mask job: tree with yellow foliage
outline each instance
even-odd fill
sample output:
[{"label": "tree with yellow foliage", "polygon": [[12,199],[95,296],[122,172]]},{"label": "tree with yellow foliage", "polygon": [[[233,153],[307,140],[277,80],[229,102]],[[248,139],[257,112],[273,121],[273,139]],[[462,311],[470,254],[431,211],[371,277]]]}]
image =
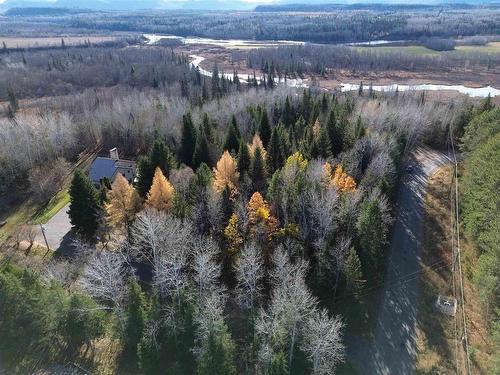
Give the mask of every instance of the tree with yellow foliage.
[{"label": "tree with yellow foliage", "polygon": [[237,165],[234,159],[227,150],[226,150],[221,157],[217,163],[214,169],[215,178],[214,179],[214,187],[217,192],[222,192],[227,186],[231,192],[235,192],[237,188],[237,185],[239,177],[239,173],[237,169]]},{"label": "tree with yellow foliage", "polygon": [[136,213],[141,209],[141,200],[136,190],[129,184],[127,180],[122,174],[118,174],[115,180],[111,186],[111,190],[108,193],[108,202],[105,206],[107,217],[107,221],[109,225],[117,227],[125,226],[128,230],[130,223],[134,220]]},{"label": "tree with yellow foliage", "polygon": [[276,218],[272,216],[269,207],[268,203],[264,200],[262,196],[259,192],[255,192],[251,197],[247,206],[248,220],[251,232],[255,234],[259,226],[259,224],[263,224],[266,230],[267,240],[268,238],[269,242],[276,233],[278,227],[278,223]]},{"label": "tree with yellow foliage", "polygon": [[237,214],[233,213],[230,218],[227,226],[224,231],[224,236],[228,244],[228,250],[230,255],[234,255],[238,253],[243,245],[244,239],[239,229],[239,219]]},{"label": "tree with yellow foliage", "polygon": [[160,168],[157,167],[154,175],[151,187],[147,196],[146,204],[149,206],[161,211],[168,211],[172,206],[174,198],[175,191],[172,185],[164,175]]},{"label": "tree with yellow foliage", "polygon": [[356,190],[356,183],[352,177],[345,172],[340,164],[335,168],[335,171],[332,176],[332,169],[331,165],[327,162],[323,167],[325,178],[325,182],[334,186],[341,192],[351,192]]}]

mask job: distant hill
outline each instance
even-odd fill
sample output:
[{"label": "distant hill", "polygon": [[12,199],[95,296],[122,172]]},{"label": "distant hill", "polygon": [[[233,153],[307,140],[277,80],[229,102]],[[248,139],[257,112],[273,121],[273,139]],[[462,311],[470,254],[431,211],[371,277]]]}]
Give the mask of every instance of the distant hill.
[{"label": "distant hill", "polygon": [[[14,9],[6,14],[13,16],[22,16],[21,8],[32,8],[23,15],[51,15],[67,13],[69,9],[98,10],[120,10],[124,11],[139,10],[172,9],[197,10],[253,10],[259,0],[252,1],[246,0],[5,0],[0,6],[0,10]],[[277,0],[272,4],[258,5],[254,11],[264,12],[307,11],[322,12],[335,11],[343,9],[382,9],[394,10],[401,9],[425,9],[425,7],[434,7],[451,6],[465,8],[472,5],[487,4],[492,4],[496,2],[500,7],[500,0],[411,0],[420,5],[408,3],[400,4],[405,0],[356,0],[360,3],[352,3],[348,0],[307,0],[306,4],[304,0]],[[42,9],[56,9],[52,11]],[[269,1],[262,0],[263,4]]]},{"label": "distant hill", "polygon": [[84,9],[77,9],[49,7],[18,7],[9,9],[3,14],[6,16],[48,16],[61,15],[78,14],[94,12],[92,10]]}]

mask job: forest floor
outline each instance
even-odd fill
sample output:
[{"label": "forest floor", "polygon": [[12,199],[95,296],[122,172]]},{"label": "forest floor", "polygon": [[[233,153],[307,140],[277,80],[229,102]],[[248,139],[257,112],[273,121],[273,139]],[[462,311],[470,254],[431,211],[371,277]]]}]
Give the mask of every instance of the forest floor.
[{"label": "forest floor", "polygon": [[[425,199],[425,209],[423,233],[423,244],[421,262],[422,272],[419,277],[423,292],[420,296],[417,330],[417,348],[416,371],[421,374],[465,373],[465,351],[462,342],[463,322],[461,308],[457,309],[456,317],[451,317],[438,312],[434,305],[438,294],[445,296],[455,296],[459,293],[458,284],[458,272],[453,276],[451,266],[451,215],[450,204],[452,176],[453,169],[451,164],[438,169],[431,175]],[[472,374],[491,374],[494,351],[487,332],[488,325],[482,313],[478,297],[471,280],[473,265],[477,258],[475,250],[466,239],[461,239],[462,259],[464,274],[464,285],[465,303],[469,343],[469,349],[471,356]],[[455,278],[455,289],[453,283]]]}]

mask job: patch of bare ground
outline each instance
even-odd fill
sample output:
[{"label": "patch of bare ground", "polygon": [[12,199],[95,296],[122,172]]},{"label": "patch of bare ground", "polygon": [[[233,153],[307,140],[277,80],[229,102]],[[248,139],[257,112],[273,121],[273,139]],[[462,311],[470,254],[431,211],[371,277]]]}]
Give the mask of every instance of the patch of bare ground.
[{"label": "patch of bare ground", "polygon": [[[417,339],[418,345],[416,367],[416,372],[420,374],[466,374],[466,362],[465,345],[463,339],[463,330],[462,309],[458,308],[455,317],[445,315],[437,310],[435,303],[438,295],[460,297],[458,272],[452,273],[451,258],[452,251],[450,199],[453,167],[449,165],[437,169],[430,178],[425,201],[424,236],[421,263],[422,271],[420,277],[422,288],[417,326]],[[461,239],[466,319],[472,374],[490,374],[492,361],[494,354],[492,345],[487,334],[487,321],[483,315],[477,294],[471,281],[474,264],[478,255],[466,240]]]}]

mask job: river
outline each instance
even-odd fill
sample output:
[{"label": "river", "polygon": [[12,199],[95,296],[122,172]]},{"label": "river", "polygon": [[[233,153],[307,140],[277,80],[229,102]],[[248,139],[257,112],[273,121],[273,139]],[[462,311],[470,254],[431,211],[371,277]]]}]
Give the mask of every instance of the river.
[{"label": "river", "polygon": [[[182,37],[170,35],[144,34],[148,44],[153,45],[162,39],[175,39],[180,41],[184,44],[197,44],[212,45],[230,49],[255,48],[275,47],[282,45],[304,45],[304,42],[283,40],[279,41],[264,41],[240,40],[230,39],[226,40],[194,37]],[[411,91],[456,91],[474,97],[500,96],[500,90],[491,86],[480,87],[476,88],[462,85],[426,84],[404,85],[406,84],[392,84],[388,85],[373,85],[372,90],[380,92]],[[307,88],[307,79],[281,79],[275,78],[275,82],[289,86]],[[190,63],[193,67],[198,68],[201,74],[205,76],[211,77],[212,73],[200,67],[200,64],[206,59],[198,55],[189,55],[192,60]],[[359,84],[347,83],[340,83],[339,85],[341,92],[354,91],[359,90]],[[247,74],[238,74],[239,81],[246,83],[248,78]],[[372,41],[370,45],[380,45],[390,43],[390,41]],[[233,78],[233,73],[223,73],[226,78]]]}]

